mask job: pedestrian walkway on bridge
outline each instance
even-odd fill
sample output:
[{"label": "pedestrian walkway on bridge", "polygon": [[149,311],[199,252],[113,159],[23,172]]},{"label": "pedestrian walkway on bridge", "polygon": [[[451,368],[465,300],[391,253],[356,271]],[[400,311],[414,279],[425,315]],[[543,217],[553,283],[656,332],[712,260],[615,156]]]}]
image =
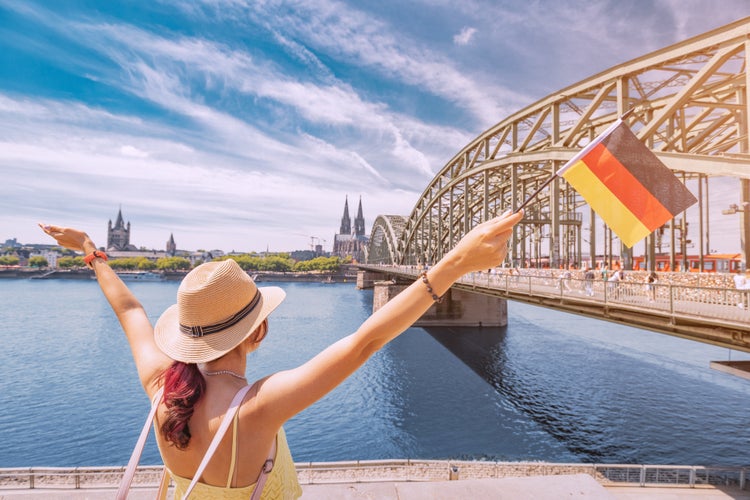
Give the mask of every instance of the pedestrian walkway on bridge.
[{"label": "pedestrian walkway on bridge", "polygon": [[[496,268],[485,272],[471,273],[454,284],[453,289],[473,292],[510,300],[519,301],[669,334],[750,353],[750,291],[726,286],[733,281],[729,275],[701,275],[694,273],[660,273],[657,283],[648,283],[646,271],[625,271],[625,279],[614,282],[601,279],[587,280],[581,271],[567,275],[564,270]],[[368,275],[370,283],[380,280],[412,281],[422,271],[418,266],[359,265],[360,272]],[[369,281],[358,277],[358,286]]]}]

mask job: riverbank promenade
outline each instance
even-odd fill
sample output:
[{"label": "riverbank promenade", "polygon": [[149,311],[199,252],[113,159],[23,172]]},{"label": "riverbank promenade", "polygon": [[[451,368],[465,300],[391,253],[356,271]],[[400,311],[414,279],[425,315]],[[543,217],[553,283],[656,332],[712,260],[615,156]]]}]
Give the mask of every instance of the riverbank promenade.
[{"label": "riverbank promenade", "polygon": [[[672,486],[664,487],[603,486],[586,474],[566,476],[489,479],[473,479],[454,481],[348,483],[303,485],[302,500],[329,500],[333,499],[372,500],[476,500],[485,499],[508,500],[559,500],[568,498],[586,500],[691,500],[750,500],[750,492],[730,487],[717,487],[713,486],[694,488]],[[16,490],[5,490],[0,488],[0,499],[29,499],[104,500],[113,498],[115,488],[103,488],[87,490],[54,489]],[[131,500],[150,500],[155,498],[157,488],[136,488],[127,496]],[[167,498],[172,498],[171,489]]]},{"label": "riverbank promenade", "polygon": [[[296,464],[304,500],[353,499],[414,500],[462,500],[489,499],[512,500],[555,500],[569,498],[592,500],[700,499],[713,500],[727,499],[750,500],[746,482],[747,468],[716,468],[677,466],[562,464],[539,462],[421,461],[398,461],[339,462]],[[40,469],[0,469],[0,499],[30,498],[80,500],[112,499],[124,468]],[[145,466],[138,469],[128,498],[136,500],[154,499],[161,470],[159,466]]]}]

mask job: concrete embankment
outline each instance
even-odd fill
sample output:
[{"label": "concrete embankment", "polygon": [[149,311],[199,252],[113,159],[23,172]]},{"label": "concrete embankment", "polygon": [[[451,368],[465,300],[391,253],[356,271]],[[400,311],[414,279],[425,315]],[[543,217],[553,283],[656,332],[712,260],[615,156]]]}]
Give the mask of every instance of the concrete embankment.
[{"label": "concrete embankment", "polygon": [[49,271],[44,271],[36,269],[20,268],[0,268],[0,279],[26,279],[38,276],[43,274]]},{"label": "concrete embankment", "polygon": [[[394,460],[320,463],[297,463],[297,473],[303,488],[303,499],[357,498],[400,499],[471,499],[484,498],[520,500],[573,498],[592,499],[621,499],[640,500],[649,498],[666,499],[686,498],[750,500],[745,479],[750,468],[644,465],[565,464],[538,462],[510,462]],[[71,468],[34,468],[0,469],[0,499],[13,497],[87,499],[111,498],[125,467]],[[161,472],[161,466],[141,466],[136,474],[129,499],[153,498]]]},{"label": "concrete embankment", "polygon": [[318,283],[355,283],[357,279],[356,273],[352,274],[343,272],[321,273],[314,272],[306,273],[281,272],[273,273],[269,272],[265,273],[251,273],[253,279],[257,282],[295,282]]}]

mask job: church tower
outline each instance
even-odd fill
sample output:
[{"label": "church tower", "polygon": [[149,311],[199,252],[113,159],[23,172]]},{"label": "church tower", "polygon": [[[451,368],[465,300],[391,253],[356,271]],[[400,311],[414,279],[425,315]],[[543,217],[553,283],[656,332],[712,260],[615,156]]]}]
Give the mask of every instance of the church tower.
[{"label": "church tower", "polygon": [[176,245],[173,236],[173,234],[170,234],[170,237],[166,245],[166,251],[167,255],[172,256],[174,256],[176,252]]},{"label": "church tower", "polygon": [[111,219],[109,221],[107,235],[107,250],[130,250],[130,221],[125,225],[120,208],[118,212],[117,218],[113,227]]},{"label": "church tower", "polygon": [[354,233],[356,237],[365,237],[365,222],[362,209],[362,201],[360,196],[357,216],[356,217],[354,223]]},{"label": "church tower", "polygon": [[341,224],[339,234],[343,235],[347,235],[351,234],[351,220],[349,215],[348,202],[348,197],[347,195],[345,202],[344,212],[343,216],[341,220]]}]

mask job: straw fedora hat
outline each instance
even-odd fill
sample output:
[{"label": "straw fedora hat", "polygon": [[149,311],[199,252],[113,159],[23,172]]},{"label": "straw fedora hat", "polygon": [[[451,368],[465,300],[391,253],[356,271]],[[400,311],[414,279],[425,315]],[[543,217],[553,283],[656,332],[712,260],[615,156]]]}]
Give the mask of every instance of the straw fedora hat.
[{"label": "straw fedora hat", "polygon": [[170,306],[157,321],[154,334],[157,346],[172,359],[188,363],[200,363],[217,359],[233,349],[249,336],[285,298],[285,293],[280,287],[268,287],[258,288],[250,276],[232,259],[218,262],[207,262],[193,269],[183,280],[178,289],[177,304]]}]

